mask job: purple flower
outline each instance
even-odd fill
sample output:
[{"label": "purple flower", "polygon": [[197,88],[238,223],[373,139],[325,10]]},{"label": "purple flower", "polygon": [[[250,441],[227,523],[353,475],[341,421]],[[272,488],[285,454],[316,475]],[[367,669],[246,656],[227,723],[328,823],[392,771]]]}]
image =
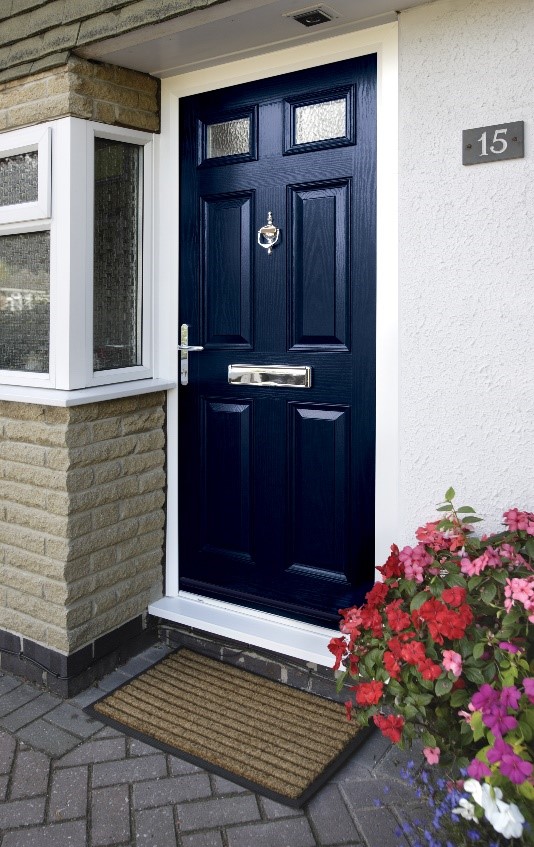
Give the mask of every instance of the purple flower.
[{"label": "purple flower", "polygon": [[469,776],[477,780],[479,780],[486,776],[490,776],[491,772],[490,768],[483,762],[478,759],[474,759],[470,764],[467,769]]},{"label": "purple flower", "polygon": [[505,707],[494,706],[490,711],[483,713],[482,721],[492,731],[494,735],[503,735],[517,727],[518,723],[515,717],[507,715]]},{"label": "purple flower", "polygon": [[517,709],[519,704],[519,701],[521,697],[521,692],[514,686],[509,686],[503,688],[501,692],[500,699],[501,704],[508,708]]},{"label": "purple flower", "polygon": [[500,737],[495,738],[494,746],[487,752],[487,757],[489,762],[494,763],[501,761],[502,757],[505,755],[513,753],[513,748]]},{"label": "purple flower", "polygon": [[499,693],[489,684],[485,683],[480,687],[479,691],[474,694],[471,702],[474,708],[483,712],[488,711],[499,702]]},{"label": "purple flower", "polygon": [[504,641],[499,643],[499,648],[510,653],[516,653],[521,652],[520,648],[510,642]]},{"label": "purple flower", "polygon": [[523,681],[524,690],[528,697],[530,702],[534,704],[534,678],[525,678]]},{"label": "purple flower", "polygon": [[513,753],[506,753],[502,758],[500,768],[501,773],[505,776],[512,782],[519,785],[526,781],[532,773],[533,769],[532,763],[525,760]]}]

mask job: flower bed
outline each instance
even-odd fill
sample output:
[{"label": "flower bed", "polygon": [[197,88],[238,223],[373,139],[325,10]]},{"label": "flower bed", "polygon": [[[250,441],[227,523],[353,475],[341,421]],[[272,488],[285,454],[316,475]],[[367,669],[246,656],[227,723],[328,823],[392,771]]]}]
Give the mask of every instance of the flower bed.
[{"label": "flower bed", "polygon": [[534,619],[534,514],[511,509],[504,513],[505,531],[489,536],[475,537],[472,526],[480,520],[471,506],[454,507],[454,489],[449,489],[439,509],[443,517],[416,530],[417,545],[391,548],[391,554],[380,570],[383,579],[368,592],[364,606],[341,610],[340,637],[332,639],[328,647],[334,655],[340,689],[349,682],[354,695],[346,704],[347,716],[364,724],[371,720],[391,741],[403,745],[421,737],[428,765],[444,764],[454,776],[454,804],[449,813],[459,830],[480,833],[480,828],[489,827],[497,844],[510,843],[510,839],[521,839],[521,843],[534,843],[534,786],[532,741],[534,737],[534,667],[532,634]]}]

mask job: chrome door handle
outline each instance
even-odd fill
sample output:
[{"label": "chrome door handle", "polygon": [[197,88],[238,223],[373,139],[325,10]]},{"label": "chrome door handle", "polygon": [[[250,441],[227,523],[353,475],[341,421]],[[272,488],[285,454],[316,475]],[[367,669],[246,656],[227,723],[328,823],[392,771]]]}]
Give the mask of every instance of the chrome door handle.
[{"label": "chrome door handle", "polygon": [[268,211],[267,224],[260,228],[257,235],[257,242],[259,245],[267,250],[268,255],[271,255],[273,247],[278,243],[280,234],[280,229],[273,224],[271,211]]},{"label": "chrome door handle", "polygon": [[185,386],[188,384],[188,372],[189,368],[188,363],[189,353],[205,350],[203,346],[195,345],[189,345],[189,324],[182,324],[180,330],[180,344],[177,346],[180,353],[180,376],[181,384]]}]

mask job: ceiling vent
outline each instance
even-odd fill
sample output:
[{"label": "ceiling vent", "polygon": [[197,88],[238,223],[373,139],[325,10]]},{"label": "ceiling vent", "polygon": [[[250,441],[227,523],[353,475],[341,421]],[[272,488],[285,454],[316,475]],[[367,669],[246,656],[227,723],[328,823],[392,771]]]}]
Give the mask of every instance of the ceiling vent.
[{"label": "ceiling vent", "polygon": [[332,20],[332,16],[328,15],[321,7],[298,13],[290,16],[297,22],[307,27],[310,27],[326,23]]}]

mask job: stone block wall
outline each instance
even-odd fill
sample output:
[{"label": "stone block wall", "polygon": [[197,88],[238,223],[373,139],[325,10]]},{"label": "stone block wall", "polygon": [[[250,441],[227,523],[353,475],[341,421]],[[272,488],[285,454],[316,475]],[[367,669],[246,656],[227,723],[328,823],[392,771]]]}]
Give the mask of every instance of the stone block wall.
[{"label": "stone block wall", "polygon": [[164,393],[158,393],[68,408],[0,402],[0,629],[69,655],[146,612],[147,604],[161,595],[165,484],[164,461]]},{"label": "stone block wall", "polygon": [[0,132],[69,116],[152,132],[160,132],[160,82],[147,74],[111,65],[98,63],[71,56],[64,65],[12,81],[0,83]]}]

